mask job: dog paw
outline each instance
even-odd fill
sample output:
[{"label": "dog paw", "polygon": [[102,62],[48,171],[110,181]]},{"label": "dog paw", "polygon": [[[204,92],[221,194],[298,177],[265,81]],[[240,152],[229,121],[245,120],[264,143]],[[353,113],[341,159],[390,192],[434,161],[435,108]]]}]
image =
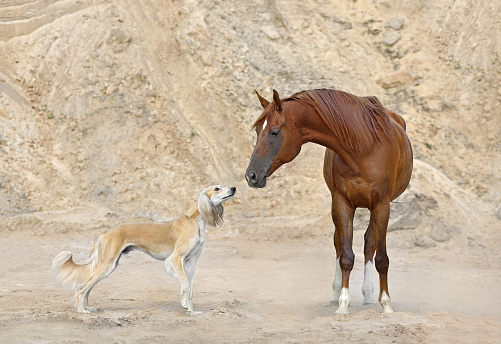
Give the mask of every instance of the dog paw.
[{"label": "dog paw", "polygon": [[184,300],[181,300],[181,306],[187,310],[189,310],[190,306],[190,302],[186,300],[182,299]]},{"label": "dog paw", "polygon": [[201,311],[195,311],[191,310],[193,311],[187,311],[187,314],[191,316],[195,316],[203,314],[203,312]]},{"label": "dog paw", "polygon": [[96,313],[97,311],[97,309],[92,307],[84,307],[86,308],[82,308],[78,309],[77,307],[77,312],[80,313],[85,314]]}]

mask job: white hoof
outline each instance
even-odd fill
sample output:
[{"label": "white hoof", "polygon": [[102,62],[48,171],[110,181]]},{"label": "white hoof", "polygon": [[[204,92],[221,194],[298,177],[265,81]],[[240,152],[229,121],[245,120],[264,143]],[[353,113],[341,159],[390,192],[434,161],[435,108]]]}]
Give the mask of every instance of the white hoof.
[{"label": "white hoof", "polygon": [[348,314],[348,307],[350,303],[350,299],[349,292],[348,288],[342,288],[341,290],[341,294],[339,298],[339,303],[338,301],[339,307],[335,313],[338,314]]},{"label": "white hoof", "polygon": [[348,307],[345,305],[341,306],[339,306],[337,310],[334,312],[337,314],[349,314]]},{"label": "white hoof", "polygon": [[382,306],[384,307],[383,312],[386,313],[392,313],[394,312],[391,307],[390,305],[385,305],[387,306]]},{"label": "white hoof", "polygon": [[383,312],[386,313],[393,313],[393,311],[390,304],[391,302],[391,300],[388,294],[384,291],[383,292],[380,299],[380,303],[383,308]]}]

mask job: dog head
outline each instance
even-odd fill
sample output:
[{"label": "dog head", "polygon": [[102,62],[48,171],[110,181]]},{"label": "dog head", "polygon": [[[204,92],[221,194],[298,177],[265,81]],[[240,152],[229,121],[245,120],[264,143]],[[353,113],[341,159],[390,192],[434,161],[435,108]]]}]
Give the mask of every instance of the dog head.
[{"label": "dog head", "polygon": [[215,227],[223,223],[223,217],[224,209],[222,203],[227,200],[233,198],[236,192],[236,187],[224,187],[220,185],[215,185],[205,189],[199,194],[198,201],[198,208],[201,214],[204,218],[206,222],[210,225]]}]

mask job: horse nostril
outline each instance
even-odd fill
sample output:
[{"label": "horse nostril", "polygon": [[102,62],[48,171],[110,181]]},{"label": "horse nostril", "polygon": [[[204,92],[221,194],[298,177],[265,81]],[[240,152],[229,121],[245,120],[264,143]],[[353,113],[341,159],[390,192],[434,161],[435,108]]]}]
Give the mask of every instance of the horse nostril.
[{"label": "horse nostril", "polygon": [[256,181],[256,176],[255,172],[251,172],[250,175],[250,180],[254,182]]}]

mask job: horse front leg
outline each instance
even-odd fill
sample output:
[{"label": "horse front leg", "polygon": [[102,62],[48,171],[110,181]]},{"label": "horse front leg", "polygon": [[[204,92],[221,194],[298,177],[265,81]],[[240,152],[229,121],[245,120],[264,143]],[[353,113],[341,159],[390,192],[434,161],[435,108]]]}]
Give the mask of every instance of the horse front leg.
[{"label": "horse front leg", "polygon": [[371,213],[371,218],[374,228],[376,250],[375,263],[376,269],[379,273],[380,289],[379,297],[378,299],[383,308],[385,314],[393,312],[390,304],[391,300],[389,295],[387,275],[389,266],[389,260],[386,248],[386,237],[390,211],[390,202],[386,202],[377,206]]},{"label": "horse front leg", "polygon": [[[349,277],[354,264],[355,257],[352,249],[353,233],[353,223],[354,209],[345,199],[340,196],[333,198],[332,210],[333,214],[333,220],[336,228],[335,231],[334,241],[337,253],[337,266],[339,263],[339,267],[341,274],[341,288],[338,300],[339,307],[336,311],[337,314],[347,314],[350,301],[349,292]],[[336,275],[334,283],[335,288],[338,286],[339,280],[339,271],[336,271]]]}]

